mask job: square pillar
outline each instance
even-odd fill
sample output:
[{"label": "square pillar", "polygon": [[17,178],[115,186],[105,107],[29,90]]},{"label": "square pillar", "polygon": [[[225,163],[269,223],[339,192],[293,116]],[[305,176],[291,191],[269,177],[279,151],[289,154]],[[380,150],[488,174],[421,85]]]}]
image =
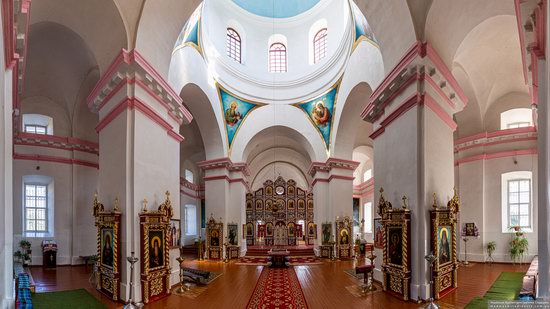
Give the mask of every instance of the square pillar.
[{"label": "square pillar", "polygon": [[[179,126],[184,122],[188,123],[192,120],[181,104],[181,99],[175,95],[165,82],[140,55],[137,51],[127,52],[123,50],[107,71],[108,75],[102,77],[88,98],[88,103],[91,110],[99,114],[99,122],[96,129],[99,135],[99,199],[107,209],[112,209],[115,198],[119,199],[119,207],[122,214],[121,242],[119,246],[121,250],[121,299],[126,301],[129,295],[130,267],[126,259],[133,251],[139,259],[141,250],[139,214],[143,210],[145,198],[149,210],[156,209],[164,200],[166,191],[170,193],[172,205],[179,205],[180,163],[180,143],[184,139],[179,134]],[[134,267],[134,301],[141,301],[140,261]],[[174,219],[180,219],[180,207],[174,207]]]},{"label": "square pillar", "polygon": [[429,210],[432,204],[434,192],[440,199],[438,204],[443,205],[453,197],[454,175],[453,133],[457,127],[453,119],[453,114],[462,110],[467,102],[467,98],[448,69],[432,47],[427,43],[418,42],[413,46],[373,93],[367,106],[362,115],[365,120],[374,124],[374,132],[371,136],[374,141],[374,157],[379,159],[374,161],[375,201],[379,199],[380,188],[384,188],[386,199],[394,205],[402,205],[403,196],[407,197],[412,216],[411,223],[411,269],[412,273],[410,297],[414,300],[419,299],[426,300],[429,296],[429,270],[424,258],[431,250],[429,229]]}]

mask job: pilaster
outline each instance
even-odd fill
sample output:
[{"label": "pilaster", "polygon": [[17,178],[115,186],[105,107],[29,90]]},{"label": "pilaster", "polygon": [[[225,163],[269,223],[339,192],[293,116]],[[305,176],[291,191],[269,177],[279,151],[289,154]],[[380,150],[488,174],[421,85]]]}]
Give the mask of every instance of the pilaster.
[{"label": "pilaster", "polygon": [[[164,192],[169,191],[173,205],[179,205],[180,177],[180,143],[184,139],[179,133],[179,126],[192,120],[190,113],[181,105],[181,100],[162,78],[137,51],[122,50],[92,91],[87,101],[91,111],[99,113],[99,122],[95,129],[99,135],[99,200],[108,207],[112,205],[115,199],[119,197],[122,216],[121,244],[123,264],[121,274],[121,299],[126,300],[129,294],[130,270],[125,258],[134,252],[138,257],[141,249],[139,215],[145,205],[145,198],[149,209],[156,208],[164,201]],[[134,296],[141,301],[141,288],[139,280],[140,266],[137,262],[134,275]],[[180,207],[175,207],[174,219],[180,218]]]},{"label": "pilaster", "polygon": [[412,214],[411,229],[412,253],[412,262],[411,299],[427,299],[429,295],[429,282],[428,269],[424,257],[431,249],[429,245],[429,211],[433,192],[443,199],[438,202],[443,206],[452,197],[454,181],[453,133],[457,126],[452,117],[456,113],[462,110],[467,103],[467,98],[458,84],[435,50],[427,43],[418,42],[409,49],[400,62],[389,74],[372,94],[368,105],[362,113],[363,119],[374,124],[374,132],[371,136],[374,141],[374,157],[383,159],[374,161],[375,201],[379,200],[379,189],[383,186],[387,200],[396,205],[401,205],[403,196],[407,197]]}]

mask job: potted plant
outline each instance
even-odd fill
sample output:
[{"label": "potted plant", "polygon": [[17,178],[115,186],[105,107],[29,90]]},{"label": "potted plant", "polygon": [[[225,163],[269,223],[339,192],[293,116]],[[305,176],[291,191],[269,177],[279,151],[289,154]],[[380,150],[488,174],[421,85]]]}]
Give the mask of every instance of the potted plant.
[{"label": "potted plant", "polygon": [[514,231],[513,237],[510,243],[510,249],[509,249],[511,260],[512,258],[513,263],[519,262],[521,265],[525,254],[528,250],[528,241],[525,237],[524,233],[519,226],[515,226],[510,228]]},{"label": "potted plant", "polygon": [[496,243],[495,241],[491,241],[487,244],[486,248],[488,256],[487,260],[491,262],[495,261],[494,260],[492,256],[492,255],[496,249]]},{"label": "potted plant", "polygon": [[28,241],[24,239],[19,242],[19,246],[21,247],[21,255],[23,266],[28,266],[31,262],[31,256],[32,252],[31,247],[31,243]]}]

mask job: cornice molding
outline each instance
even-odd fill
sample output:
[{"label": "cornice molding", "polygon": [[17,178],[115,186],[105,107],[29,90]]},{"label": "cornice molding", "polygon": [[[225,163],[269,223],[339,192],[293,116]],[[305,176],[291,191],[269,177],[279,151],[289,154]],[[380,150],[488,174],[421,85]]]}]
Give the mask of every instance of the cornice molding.
[{"label": "cornice molding", "polygon": [[[413,82],[427,83],[448,106],[454,112],[460,111],[467,105],[468,99],[460,86],[450,71],[446,66],[433,47],[427,42],[417,42],[409,49],[397,65],[390,72],[372,94],[368,104],[362,112],[361,117],[365,120],[374,123],[384,114],[386,108],[395,98],[409,87]],[[425,87],[418,87],[422,89],[422,94],[427,94]]]},{"label": "cornice molding", "polygon": [[468,163],[478,161],[482,161],[501,158],[520,156],[527,155],[536,155],[539,153],[535,147],[530,149],[518,150],[510,151],[506,151],[490,153],[485,153],[477,155],[467,157],[455,160],[455,166],[459,166]]},{"label": "cornice molding", "polygon": [[80,151],[99,155],[99,144],[97,143],[71,137],[35,134],[20,132],[14,136],[14,144],[19,145],[43,147],[53,148],[71,151]]},{"label": "cornice molding", "polygon": [[537,140],[537,132],[535,127],[527,127],[525,128],[509,129],[490,132],[485,132],[473,135],[458,139],[454,142],[454,151],[456,153],[478,147],[483,147],[516,142],[528,141],[532,140],[533,141]]},{"label": "cornice molding", "polygon": [[312,162],[308,170],[308,174],[312,177],[316,177],[315,176],[317,172],[329,172],[333,169],[342,169],[354,171],[359,165],[361,163],[359,162],[331,157],[325,162]]},{"label": "cornice molding", "polygon": [[99,164],[95,162],[92,162],[84,160],[68,158],[59,157],[46,155],[26,154],[16,153],[14,151],[13,158],[15,160],[22,160],[37,161],[57,163],[72,165],[79,165],[99,169]]},{"label": "cornice molding", "polygon": [[137,50],[128,51],[123,48],[97,83],[87,98],[88,107],[94,112],[98,112],[124,85],[133,85],[141,88],[158,101],[168,110],[168,113],[180,123],[189,124],[193,118],[190,112],[182,105],[182,100],[179,96],[168,84],[165,80]]}]

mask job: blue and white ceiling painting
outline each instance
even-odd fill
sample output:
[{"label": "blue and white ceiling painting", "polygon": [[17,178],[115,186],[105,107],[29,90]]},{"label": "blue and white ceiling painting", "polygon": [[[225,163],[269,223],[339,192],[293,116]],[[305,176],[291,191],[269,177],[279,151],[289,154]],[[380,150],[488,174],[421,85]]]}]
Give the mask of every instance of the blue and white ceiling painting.
[{"label": "blue and white ceiling painting", "polygon": [[307,11],[316,5],[321,0],[232,0],[235,3],[243,9],[249,12],[260,16],[272,18],[289,18],[298,15]]},{"label": "blue and white ceiling painting", "polygon": [[354,19],[355,25],[355,42],[365,38],[377,44],[374,34],[364,15],[354,2],[350,2]]},{"label": "blue and white ceiling painting", "polygon": [[218,85],[217,86],[220,98],[224,122],[229,149],[231,149],[232,144],[241,126],[250,112],[261,105],[261,104],[250,102],[237,97]]},{"label": "blue and white ceiling painting", "polygon": [[195,48],[201,53],[200,40],[200,18],[202,10],[202,2],[190,17],[184,26],[182,31],[177,38],[174,50],[175,51],[180,48],[186,46],[191,46]]},{"label": "blue and white ceiling painting", "polygon": [[319,132],[325,144],[327,151],[329,150],[335,109],[339,84],[338,84],[325,94],[307,102],[295,104],[293,105],[304,111],[311,122]]}]

